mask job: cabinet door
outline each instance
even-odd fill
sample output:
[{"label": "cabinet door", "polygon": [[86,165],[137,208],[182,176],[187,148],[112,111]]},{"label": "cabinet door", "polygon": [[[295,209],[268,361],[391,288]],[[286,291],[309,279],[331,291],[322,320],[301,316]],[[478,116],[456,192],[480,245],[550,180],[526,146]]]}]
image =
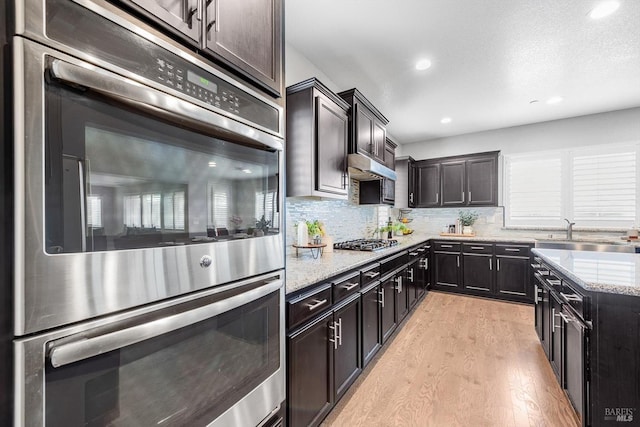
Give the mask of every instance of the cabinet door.
[{"label": "cabinet door", "polygon": [[288,418],[292,426],[318,425],[330,410],[333,404],[333,360],[334,352],[333,343],[329,342],[329,325],[333,323],[333,313],[330,312],[289,337],[288,354]]},{"label": "cabinet door", "polygon": [[442,206],[457,205],[457,206],[464,205],[466,201],[465,186],[465,161],[458,161],[454,162],[441,163],[442,193]]},{"label": "cabinet door", "polygon": [[535,329],[541,343],[543,343],[545,339],[544,330],[543,301],[543,295],[542,297],[543,290],[541,285],[536,280],[536,284],[534,286],[534,319]]},{"label": "cabinet door", "polygon": [[418,271],[417,294],[417,298],[421,298],[425,294],[427,289],[431,286],[430,261],[430,256],[429,249],[425,249],[425,253],[421,257],[417,265]]},{"label": "cabinet door", "polygon": [[395,278],[395,289],[396,293],[395,298],[396,303],[395,310],[396,323],[398,324],[405,318],[409,311],[409,295],[414,289],[409,285],[406,274],[407,270],[403,270],[402,272],[397,274]]},{"label": "cabinet door", "polygon": [[441,205],[440,172],[440,165],[436,163],[416,167],[416,192],[417,194],[416,207],[432,207]]},{"label": "cabinet door", "polygon": [[375,157],[374,152],[375,149],[373,145],[373,126],[374,118],[368,111],[359,104],[355,103],[355,134],[354,138],[356,147],[355,148],[357,152]]},{"label": "cabinet door", "polygon": [[497,194],[496,157],[484,158],[470,160],[466,161],[467,199],[467,205],[497,205]]},{"label": "cabinet door", "polygon": [[360,300],[359,296],[345,306],[339,309],[334,312],[334,320],[338,326],[339,341],[335,348],[334,367],[334,401],[338,401],[361,372],[360,339],[361,324],[360,323]]},{"label": "cabinet door", "polygon": [[492,293],[493,271],[493,256],[473,255],[465,255],[463,257],[463,281],[464,289],[477,293],[483,294]]},{"label": "cabinet door", "polygon": [[389,168],[395,170],[395,147],[389,143],[385,143],[384,146],[384,164]]},{"label": "cabinet door", "polygon": [[207,4],[205,22],[205,51],[213,52],[239,71],[249,76],[257,83],[276,95],[281,95],[282,71],[281,61],[282,53],[282,32],[281,28],[282,0],[204,0]]},{"label": "cabinet door", "polygon": [[496,261],[496,288],[497,293],[507,296],[516,296],[527,297],[527,291],[530,283],[529,258],[514,258],[497,256]]},{"label": "cabinet door", "polygon": [[549,360],[555,374],[562,388],[564,388],[563,373],[563,343],[564,337],[563,322],[560,315],[562,308],[560,301],[552,294],[550,296],[550,306],[549,321],[551,330],[551,334]]},{"label": "cabinet door", "polygon": [[416,303],[419,296],[420,264],[420,260],[416,260],[416,261],[409,265],[406,270],[405,277],[407,297],[407,303],[409,308],[412,308]]},{"label": "cabinet door", "polygon": [[[418,191],[419,186],[417,183],[417,169],[414,162],[410,161],[408,163],[408,207],[412,208],[417,207]],[[438,176],[438,183],[439,181],[439,174]]]},{"label": "cabinet door", "polygon": [[386,178],[382,180],[383,189],[382,190],[382,202],[384,203],[393,205],[395,200],[395,181]]},{"label": "cabinet door", "polygon": [[551,295],[547,287],[542,287],[542,302],[543,332],[543,349],[548,358],[551,359],[551,334],[552,330],[551,315]]},{"label": "cabinet door", "polygon": [[181,35],[185,36],[191,41],[198,43],[201,29],[199,20],[197,18],[197,13],[199,0],[130,0],[130,1],[151,14],[153,18],[159,20],[170,27]]},{"label": "cabinet door", "polygon": [[440,253],[436,252],[434,258],[434,276],[435,286],[443,288],[458,288],[460,284],[459,276],[460,264],[460,255],[451,253]]},{"label": "cabinet door", "polygon": [[346,167],[347,149],[348,115],[342,110],[321,96],[316,96],[316,103],[316,184],[317,190],[336,194],[347,195]]},{"label": "cabinet door", "polygon": [[385,148],[386,140],[386,128],[381,123],[374,119],[373,124],[373,132],[372,139],[373,155],[376,159],[382,163],[384,163]]},{"label": "cabinet door", "polygon": [[381,284],[381,300],[383,300],[381,314],[381,331],[382,343],[384,344],[389,337],[393,332],[397,326],[395,313],[396,309],[395,304],[396,299],[395,296],[396,291],[395,286],[395,276],[388,279]]},{"label": "cabinet door", "polygon": [[361,294],[362,314],[362,367],[366,366],[381,347],[380,326],[380,322],[381,294],[379,285]]}]

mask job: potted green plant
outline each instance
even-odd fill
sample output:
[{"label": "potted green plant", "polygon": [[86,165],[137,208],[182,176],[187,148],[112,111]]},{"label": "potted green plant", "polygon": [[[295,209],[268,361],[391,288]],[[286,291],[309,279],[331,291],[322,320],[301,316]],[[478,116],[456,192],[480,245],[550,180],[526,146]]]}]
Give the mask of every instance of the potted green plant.
[{"label": "potted green plant", "polygon": [[263,216],[256,223],[255,237],[256,236],[263,236],[267,233],[269,228],[271,224],[271,220],[266,220],[265,215],[261,215]]},{"label": "potted green plant", "polygon": [[321,237],[324,236],[324,231],[322,223],[318,219],[313,221],[306,221],[307,228],[309,237],[311,238],[314,244],[320,244]]},{"label": "potted green plant", "polygon": [[463,229],[461,234],[473,234],[472,226],[478,218],[479,214],[474,211],[463,211],[462,209],[459,213],[459,220],[460,224]]}]

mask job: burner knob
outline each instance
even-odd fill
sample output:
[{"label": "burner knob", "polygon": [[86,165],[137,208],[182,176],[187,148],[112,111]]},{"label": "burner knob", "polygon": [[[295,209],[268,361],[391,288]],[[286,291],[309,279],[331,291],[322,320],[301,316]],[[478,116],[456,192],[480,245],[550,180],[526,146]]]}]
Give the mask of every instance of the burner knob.
[{"label": "burner knob", "polygon": [[200,261],[200,265],[202,268],[206,268],[210,267],[213,261],[210,255],[205,255],[201,257]]}]

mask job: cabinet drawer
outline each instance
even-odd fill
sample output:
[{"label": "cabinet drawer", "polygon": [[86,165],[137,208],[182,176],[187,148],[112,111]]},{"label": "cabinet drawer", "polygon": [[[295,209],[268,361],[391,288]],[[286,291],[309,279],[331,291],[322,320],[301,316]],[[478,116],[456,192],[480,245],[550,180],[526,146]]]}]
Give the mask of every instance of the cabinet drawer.
[{"label": "cabinet drawer", "polygon": [[462,245],[462,249],[463,253],[468,254],[489,254],[489,255],[493,253],[493,244],[478,244],[466,243]]},{"label": "cabinet drawer", "polygon": [[361,286],[364,287],[372,282],[380,279],[381,272],[380,271],[380,264],[376,263],[377,264],[372,264],[360,270],[361,275],[360,280]]},{"label": "cabinet drawer", "polygon": [[512,245],[496,244],[495,251],[496,255],[516,256],[525,257],[529,258],[529,246],[517,245]]},{"label": "cabinet drawer", "polygon": [[382,260],[380,263],[380,272],[382,276],[389,272],[393,271],[407,263],[409,259],[406,251],[399,253]]},{"label": "cabinet drawer", "polygon": [[330,282],[308,293],[299,296],[292,300],[288,301],[287,305],[288,317],[288,328],[290,329],[298,325],[320,313],[332,305],[331,294],[332,288]]},{"label": "cabinet drawer", "polygon": [[340,301],[350,295],[354,294],[360,290],[360,272],[356,270],[356,272],[337,278],[333,281],[333,300],[334,304]]},{"label": "cabinet drawer", "polygon": [[448,242],[434,242],[433,246],[435,251],[448,252],[460,252],[461,245],[460,243]]}]

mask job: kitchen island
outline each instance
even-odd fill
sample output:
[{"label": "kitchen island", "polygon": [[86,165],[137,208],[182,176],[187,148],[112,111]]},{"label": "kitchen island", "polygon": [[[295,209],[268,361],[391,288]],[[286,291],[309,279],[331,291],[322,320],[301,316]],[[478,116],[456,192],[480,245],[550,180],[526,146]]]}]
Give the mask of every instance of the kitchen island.
[{"label": "kitchen island", "polygon": [[583,425],[604,426],[623,422],[627,425],[640,425],[637,412],[640,407],[640,280],[640,256],[635,254],[544,249],[534,249],[536,276],[536,318],[536,328],[544,349],[562,387],[566,390],[570,400],[583,419]]}]

